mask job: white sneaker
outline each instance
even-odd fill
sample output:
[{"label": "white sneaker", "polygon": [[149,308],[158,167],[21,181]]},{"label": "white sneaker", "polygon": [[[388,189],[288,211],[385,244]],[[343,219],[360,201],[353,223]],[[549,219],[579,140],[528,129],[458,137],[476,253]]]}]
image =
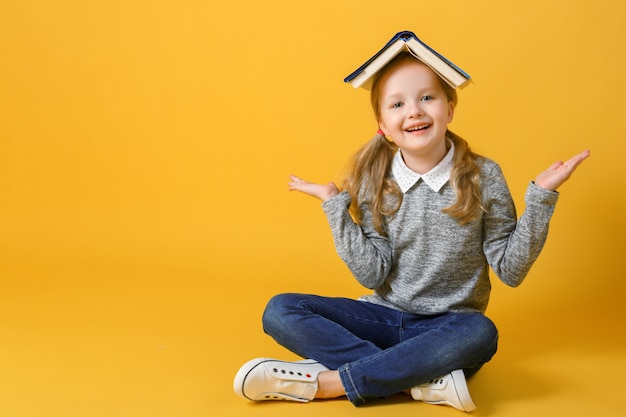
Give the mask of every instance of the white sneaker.
[{"label": "white sneaker", "polygon": [[427,383],[416,386],[411,389],[411,395],[414,400],[420,400],[430,404],[449,405],[461,411],[472,412],[477,408],[471,399],[464,374],[462,370],[455,370],[449,374],[435,379]]},{"label": "white sneaker", "polygon": [[234,389],[237,394],[247,399],[255,401],[272,400],[289,400],[303,402],[307,402],[313,399],[318,389],[317,377],[320,372],[329,370],[325,366],[313,360],[304,360],[296,362],[289,362],[266,358],[256,358],[243,365],[237,373],[234,380]]}]

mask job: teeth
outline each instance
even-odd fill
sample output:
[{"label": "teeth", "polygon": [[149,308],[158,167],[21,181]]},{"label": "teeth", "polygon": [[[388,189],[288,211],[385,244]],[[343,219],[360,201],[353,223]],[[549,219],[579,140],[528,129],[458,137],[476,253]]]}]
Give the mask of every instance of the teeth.
[{"label": "teeth", "polygon": [[427,125],[416,126],[418,127],[412,127],[406,130],[410,132],[415,131],[422,130],[427,128],[431,125],[425,124]]}]

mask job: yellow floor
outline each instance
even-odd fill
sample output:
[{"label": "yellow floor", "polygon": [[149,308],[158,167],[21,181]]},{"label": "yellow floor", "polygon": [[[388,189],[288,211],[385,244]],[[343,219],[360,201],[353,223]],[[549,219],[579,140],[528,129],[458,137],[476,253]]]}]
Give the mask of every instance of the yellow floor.
[{"label": "yellow floor", "polygon": [[[272,270],[278,275],[292,273],[291,266],[280,266],[278,256],[273,259],[251,259],[234,275],[217,269],[193,270],[156,265],[107,262],[77,263],[47,261],[37,266],[15,258],[5,262],[0,310],[0,416],[9,417],[266,416],[344,416],[359,415],[431,416],[460,415],[454,409],[414,402],[401,395],[357,409],[344,400],[309,403],[251,403],[236,397],[231,388],[232,376],[243,362],[255,356],[293,357],[261,333],[259,319],[264,303],[276,290],[271,282]],[[474,416],[587,416],[624,416],[626,353],[622,325],[589,326],[602,315],[550,314],[550,306],[532,299],[532,303],[508,303],[512,293],[496,284],[492,312],[501,332],[500,352],[470,383],[470,390],[479,408]],[[289,290],[313,289],[320,292],[356,294],[360,290],[347,282],[346,271],[332,261],[326,266],[311,267]],[[343,276],[332,285],[307,284],[312,275],[324,269]],[[224,280],[213,288],[211,280]],[[222,258],[221,262],[232,263],[235,259]],[[229,299],[221,296],[230,291]]]}]

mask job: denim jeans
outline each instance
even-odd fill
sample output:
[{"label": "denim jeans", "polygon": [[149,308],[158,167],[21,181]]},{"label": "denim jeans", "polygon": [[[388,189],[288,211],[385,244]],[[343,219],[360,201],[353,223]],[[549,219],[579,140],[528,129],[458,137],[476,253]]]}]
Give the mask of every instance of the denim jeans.
[{"label": "denim jeans", "polygon": [[433,316],[423,316],[411,314],[367,302],[344,298],[332,298],[313,295],[287,293],[275,296],[268,303],[263,316],[264,330],[280,344],[301,357],[315,359],[330,369],[338,370],[348,398],[356,406],[369,400],[388,396],[402,392],[457,369],[463,369],[467,377],[473,376],[497,351],[498,332],[491,320],[479,313],[449,313]]}]

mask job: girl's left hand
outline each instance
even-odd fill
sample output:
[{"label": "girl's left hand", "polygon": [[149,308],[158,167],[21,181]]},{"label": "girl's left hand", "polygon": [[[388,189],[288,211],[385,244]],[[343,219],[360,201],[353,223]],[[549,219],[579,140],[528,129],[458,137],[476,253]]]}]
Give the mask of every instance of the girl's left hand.
[{"label": "girl's left hand", "polygon": [[576,169],[586,158],[590,156],[590,150],[586,150],[571,158],[566,162],[558,161],[551,165],[548,169],[537,176],[535,180],[535,184],[540,187],[545,189],[554,191],[566,181],[567,181]]}]

